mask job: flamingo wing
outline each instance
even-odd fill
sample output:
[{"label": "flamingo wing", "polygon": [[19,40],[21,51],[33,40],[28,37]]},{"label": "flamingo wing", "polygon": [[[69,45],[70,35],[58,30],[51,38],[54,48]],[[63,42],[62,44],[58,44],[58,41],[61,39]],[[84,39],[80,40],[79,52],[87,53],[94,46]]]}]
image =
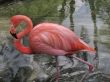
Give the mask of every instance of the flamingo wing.
[{"label": "flamingo wing", "polygon": [[41,32],[43,33],[39,33],[36,37],[32,37],[31,41],[30,42],[31,45],[30,45],[33,51],[33,52],[38,53],[43,53],[51,55],[65,55],[67,52],[65,48],[64,50],[64,46],[66,48],[65,44],[63,47],[63,45],[64,41],[60,39],[62,39],[62,38],[52,33],[48,32]]},{"label": "flamingo wing", "polygon": [[77,36],[76,37],[75,33],[68,29],[60,25],[49,23],[45,23],[40,25],[39,25],[34,28],[30,34],[30,45],[33,51],[37,53],[43,53],[55,55],[64,55],[68,53],[73,52],[73,53],[77,51],[90,51],[93,49],[89,47],[88,44],[87,44],[83,41]]}]

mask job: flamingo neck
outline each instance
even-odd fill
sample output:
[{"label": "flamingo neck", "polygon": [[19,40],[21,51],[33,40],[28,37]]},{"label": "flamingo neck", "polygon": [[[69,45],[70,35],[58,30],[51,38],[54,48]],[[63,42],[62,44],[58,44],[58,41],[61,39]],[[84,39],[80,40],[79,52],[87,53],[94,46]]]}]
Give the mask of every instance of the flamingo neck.
[{"label": "flamingo neck", "polygon": [[19,50],[21,53],[26,54],[33,54],[32,50],[31,49],[31,48],[25,46],[21,43],[21,39],[17,39],[19,40],[14,40],[14,45],[18,51]]},{"label": "flamingo neck", "polygon": [[22,17],[21,19],[21,23],[23,20],[26,24],[26,28],[17,34],[17,38],[21,39],[22,38],[28,34],[29,34],[33,27],[33,25],[31,19],[30,19],[26,17]]},{"label": "flamingo neck", "polygon": [[30,47],[24,46],[21,42],[22,38],[28,34],[29,34],[32,29],[33,25],[31,19],[30,19],[26,17],[21,17],[21,21],[27,22],[26,23],[27,25],[25,29],[17,34],[17,38],[19,39],[14,40],[14,44],[17,49],[21,52],[25,54],[32,54],[32,51]]}]

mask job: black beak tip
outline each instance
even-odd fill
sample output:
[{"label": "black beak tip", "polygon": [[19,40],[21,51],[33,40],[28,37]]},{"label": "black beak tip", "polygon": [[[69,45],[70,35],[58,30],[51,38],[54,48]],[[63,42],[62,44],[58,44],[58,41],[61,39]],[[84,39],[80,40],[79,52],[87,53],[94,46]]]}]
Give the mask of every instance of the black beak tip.
[{"label": "black beak tip", "polygon": [[14,38],[18,39],[17,36],[17,34],[15,33],[11,33],[10,31],[10,33]]}]

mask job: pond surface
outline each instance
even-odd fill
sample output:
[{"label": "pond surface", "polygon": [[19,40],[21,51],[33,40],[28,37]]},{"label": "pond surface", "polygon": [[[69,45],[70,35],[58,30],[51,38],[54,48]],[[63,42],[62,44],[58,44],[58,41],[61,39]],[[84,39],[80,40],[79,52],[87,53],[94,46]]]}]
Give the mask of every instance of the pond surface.
[{"label": "pond surface", "polygon": [[[92,10],[92,8],[90,8],[90,6],[92,3],[90,5],[89,1],[87,4],[87,2],[83,2],[80,0],[76,0],[75,9],[74,13],[72,15],[73,15],[72,19],[74,20],[72,22],[71,19],[71,15],[69,14],[62,23],[64,25],[68,27],[71,27],[71,29],[74,29],[75,33],[80,36],[81,36],[81,32],[84,31],[83,28],[85,28],[86,36],[90,41],[89,40],[89,44],[95,47],[97,51],[97,53],[96,53],[99,57],[99,69],[100,69],[104,72],[108,74],[110,74],[110,64],[106,62],[110,62],[110,53],[109,48],[106,44],[110,35],[107,35],[103,33],[101,35],[100,32],[104,32],[102,31],[106,29],[110,29],[108,28],[103,29],[105,28],[103,27],[107,25],[108,24],[104,24],[106,23],[99,17],[98,16],[95,12],[98,12],[94,10],[96,9]],[[94,15],[91,13],[91,11],[94,12]],[[94,6],[96,5],[91,5]],[[87,42],[86,38],[85,39]],[[96,18],[95,16],[96,14]]]},{"label": "pond surface", "polygon": [[[28,12],[29,13],[25,15],[29,15],[32,19],[34,23],[35,24],[46,21],[58,23],[72,30],[86,42],[90,45],[96,49],[96,55],[87,53],[87,60],[93,64],[95,64],[96,76],[95,78],[90,77],[92,78],[84,82],[101,82],[100,80],[103,78],[102,82],[110,82],[110,55],[110,49],[109,51],[110,45],[110,19],[109,15],[110,11],[109,4],[109,0],[102,1],[98,0],[94,1],[95,0],[62,0],[58,2],[56,1],[53,7],[50,3],[50,5],[53,9],[50,7],[42,5],[42,4],[46,4],[46,1],[40,5],[45,9],[41,9],[41,14],[39,10],[39,12],[37,17],[33,17],[36,13],[34,11],[26,9],[22,10],[24,12],[20,12],[21,7],[18,7],[19,10],[12,13],[10,15],[16,12],[18,13],[25,14],[24,11]],[[9,18],[8,16],[4,17],[1,16],[0,21],[0,40],[1,40],[0,45],[1,43],[0,50],[0,82],[33,82],[33,80],[36,82],[53,82],[49,80],[51,76],[52,79],[52,76],[55,72],[55,61],[54,57],[52,57],[45,55],[41,56],[39,54],[37,57],[32,55],[31,56],[23,55],[14,48],[12,42],[13,38],[9,35],[8,31],[9,23]],[[77,67],[78,65],[82,65],[84,64],[79,64],[79,62],[75,60],[73,65],[71,61],[68,58],[64,57],[58,57],[60,66],[62,66],[62,71],[65,70],[67,71],[71,69],[71,67]],[[16,4],[19,5],[23,8],[27,7],[29,4],[26,5],[26,1],[24,7],[22,2],[21,1]],[[81,70],[80,68],[82,75],[84,72],[83,67],[85,67],[86,66],[82,66]],[[76,76],[77,79],[73,78],[69,78],[77,82],[79,82],[77,77]],[[25,39],[27,38],[24,38],[23,44],[28,44],[28,43]],[[73,70],[70,74],[74,75],[75,70],[76,70],[76,74],[78,73],[76,68],[73,73]],[[31,7],[35,7],[33,6],[31,4],[36,2],[32,2],[30,3]],[[99,72],[97,75],[97,71],[100,71],[102,75],[101,76]],[[63,82],[73,82],[71,81],[60,81]],[[30,16],[30,12],[33,12],[32,16]],[[44,81],[44,79],[49,78],[47,81]],[[4,13],[6,14],[3,9],[2,15]],[[8,8],[12,11],[9,6],[6,8]],[[83,56],[81,52],[79,55]],[[96,60],[94,62],[94,58],[95,56]],[[33,8],[37,10],[36,11],[40,9]],[[103,76],[103,75],[107,75],[107,77]],[[36,79],[40,77],[40,80]],[[44,11],[48,11],[46,12],[44,14]],[[1,30],[3,27],[5,29]],[[40,3],[40,1],[37,3],[36,4]],[[63,76],[66,77],[66,74]],[[40,8],[39,6],[38,4],[38,8]],[[79,78],[81,78],[80,75]],[[14,6],[13,4],[12,7]],[[3,8],[2,6],[1,9]],[[21,27],[23,26],[22,24]]]}]

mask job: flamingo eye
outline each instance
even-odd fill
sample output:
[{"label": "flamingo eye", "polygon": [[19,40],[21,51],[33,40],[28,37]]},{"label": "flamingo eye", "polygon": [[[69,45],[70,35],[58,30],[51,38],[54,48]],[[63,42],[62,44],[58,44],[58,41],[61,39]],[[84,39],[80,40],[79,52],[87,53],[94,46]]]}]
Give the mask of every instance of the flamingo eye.
[{"label": "flamingo eye", "polygon": [[12,33],[16,33],[16,29],[15,29],[13,24],[11,24],[10,32]]}]

